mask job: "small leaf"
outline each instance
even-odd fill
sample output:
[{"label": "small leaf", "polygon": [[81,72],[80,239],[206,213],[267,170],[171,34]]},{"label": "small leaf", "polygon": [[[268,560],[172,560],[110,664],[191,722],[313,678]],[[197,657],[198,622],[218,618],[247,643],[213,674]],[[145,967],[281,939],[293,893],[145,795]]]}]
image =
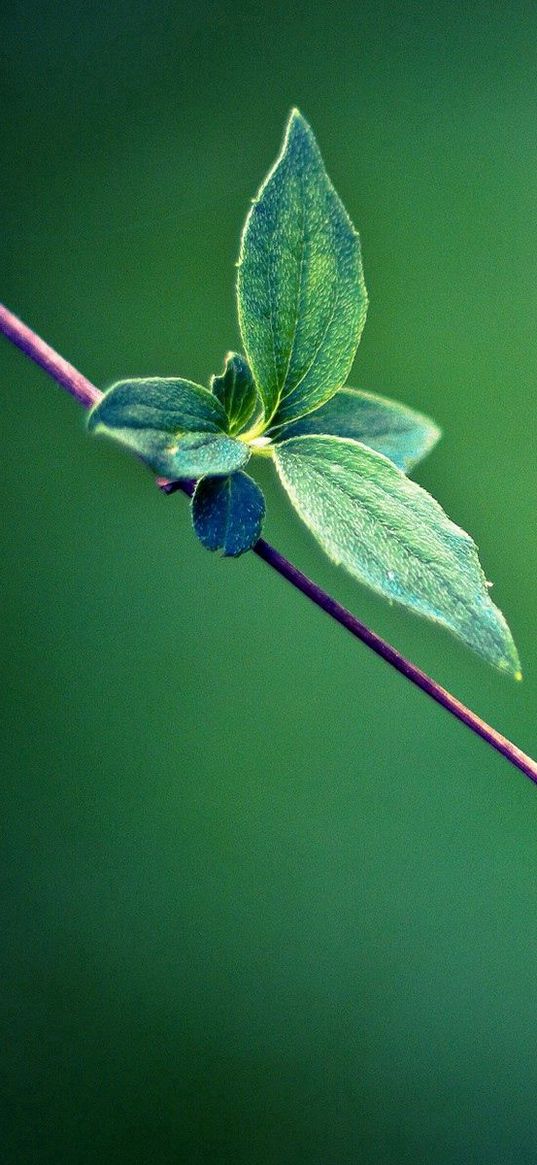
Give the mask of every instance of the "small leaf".
[{"label": "small leaf", "polygon": [[273,433],[273,441],[278,442],[296,436],[317,434],[351,438],[358,441],[389,458],[401,469],[407,472],[429,452],[440,438],[441,431],[429,418],[410,408],[382,396],[346,387],[340,390],[327,402],[318,409],[297,421],[285,425]]},{"label": "small leaf", "polygon": [[154,379],[119,382],[108,391],[90,413],[88,420],[89,430],[109,436],[138,454],[158,473],[179,478],[197,477],[208,473],[227,474],[247,463],[250,454],[246,445],[225,435],[226,414],[219,400],[203,387],[181,379]]},{"label": "small leaf", "polygon": [[379,593],[447,627],[485,659],[516,676],[520,668],[516,648],[503,615],[491,602],[472,538],[449,520],[437,502],[415,483],[411,481],[386,458],[353,440],[323,436],[300,436],[274,447],[274,456],[281,480],[298,512],[330,557]]},{"label": "small leaf", "polygon": [[120,381],[111,387],[89,414],[88,427],[91,431],[103,427],[111,430],[136,429],[161,430],[172,433],[193,431],[200,432],[217,432],[226,430],[226,413],[220,402],[205,388],[190,381],[178,378],[149,378]]},{"label": "small leaf", "polygon": [[171,478],[185,479],[203,477],[207,475],[222,476],[231,473],[245,465],[250,457],[250,449],[245,443],[223,434],[199,433],[188,433],[180,436],[174,445],[165,450],[159,464],[152,464],[159,474],[163,474]]},{"label": "small leaf", "polygon": [[261,408],[261,404],[250,369],[246,360],[238,354],[229,353],[226,358],[224,371],[221,375],[213,377],[211,383],[211,391],[223,406],[227,417],[227,431],[232,435],[243,431],[248,423],[252,420],[257,408]]},{"label": "small leaf", "polygon": [[202,544],[209,550],[221,550],[224,556],[237,556],[248,550],[259,538],[265,511],[265,503],[263,493],[254,481],[245,473],[237,472],[223,478],[205,478],[198,483],[192,501],[192,513],[194,529]]},{"label": "small leaf", "polygon": [[252,204],[243,232],[238,273],[238,298],[239,320],[244,346],[265,410],[266,424],[274,416],[276,424],[300,417],[324,402],[346,381],[366,318],[367,300],[362,267],[359,238],[328,177],[312,131],[297,109],[290,116],[281,153]]}]

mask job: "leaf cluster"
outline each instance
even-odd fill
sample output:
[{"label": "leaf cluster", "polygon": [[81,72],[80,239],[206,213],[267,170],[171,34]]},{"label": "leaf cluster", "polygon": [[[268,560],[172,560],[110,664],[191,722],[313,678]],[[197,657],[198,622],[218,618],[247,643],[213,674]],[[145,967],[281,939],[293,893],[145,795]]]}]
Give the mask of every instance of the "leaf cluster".
[{"label": "leaf cluster", "polygon": [[438,503],[406,475],[439,440],[440,430],[428,417],[386,397],[345,386],[368,312],[359,237],[328,177],[310,126],[296,109],[290,115],[281,152],[253,202],[242,233],[237,282],[238,314],[244,354],[228,353],[222,373],[213,377],[208,388],[180,378],[125,379],[108,390],[89,416],[89,429],[105,433],[137,453],[158,473],[172,479],[196,479],[192,503],[193,528],[205,548],[235,557],[252,547],[260,536],[265,512],[264,494],[244,469],[254,455],[270,456],[294,507],[332,560],[379,593],[445,626],[495,666],[519,676],[518,655],[505,619],[491,600],[473,540],[448,518]]}]

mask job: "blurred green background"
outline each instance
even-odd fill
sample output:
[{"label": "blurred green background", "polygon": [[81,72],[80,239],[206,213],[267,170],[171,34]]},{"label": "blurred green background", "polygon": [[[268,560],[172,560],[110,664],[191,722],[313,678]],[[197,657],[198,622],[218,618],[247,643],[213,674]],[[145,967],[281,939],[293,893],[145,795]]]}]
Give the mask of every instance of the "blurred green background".
[{"label": "blurred green background", "polygon": [[[4,495],[3,549],[5,770],[3,780],[3,1159],[7,1164],[121,1162],[256,1165],[534,1165],[537,1155],[537,791],[523,776],[309,604],[253,556],[222,562],[195,543],[184,498],[160,496],[143,468],[112,445],[87,439],[78,405],[3,340],[0,345]],[[267,537],[387,638],[525,749],[536,750],[535,386],[537,375],[537,12],[533,3],[271,3],[169,2],[90,5],[56,2],[5,6],[0,28],[2,185],[0,297],[101,387],[127,375],[181,374],[204,382],[239,341],[234,302],[234,263],[247,206],[277,152],[288,110],[296,102],[312,123],[334,182],[362,235],[371,311],[350,383],[398,398],[431,414],[444,427],[444,441],[415,475],[474,536],[522,654],[524,685],[502,678],[441,631],[370,595],[326,560],[261,465],[268,501]]]}]

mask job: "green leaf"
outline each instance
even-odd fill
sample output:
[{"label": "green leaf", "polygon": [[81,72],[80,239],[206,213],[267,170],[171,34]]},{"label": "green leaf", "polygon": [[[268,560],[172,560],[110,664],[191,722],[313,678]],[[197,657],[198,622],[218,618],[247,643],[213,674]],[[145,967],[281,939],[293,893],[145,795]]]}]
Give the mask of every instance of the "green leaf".
[{"label": "green leaf", "polygon": [[344,383],[350,370],[365,320],[367,300],[362,267],[359,238],[328,177],[312,131],[297,109],[293,111],[288,123],[282,151],[254,201],[243,230],[238,273],[238,300],[239,320],[245,350],[264,406],[266,424],[274,416],[275,424],[300,417],[324,402]]},{"label": "green leaf", "polygon": [[352,440],[325,436],[300,436],[274,447],[274,456],[280,477],[296,509],[330,557],[374,590],[447,627],[488,661],[518,677],[520,667],[517,652],[504,617],[491,601],[473,540],[448,518],[436,501],[381,455]]},{"label": "green leaf", "polygon": [[441,431],[429,418],[406,406],[382,396],[346,387],[338,391],[329,401],[313,412],[297,421],[284,426],[273,433],[273,442],[280,442],[294,436],[317,434],[351,438],[386,456],[406,473],[432,449],[440,437]]},{"label": "green leaf", "polygon": [[246,444],[224,434],[202,433],[169,434],[159,431],[144,429],[107,430],[101,430],[140,456],[154,471],[171,479],[187,479],[201,477],[207,474],[224,475],[242,467],[250,458],[250,449]]},{"label": "green leaf", "polygon": [[259,538],[265,511],[265,500],[262,492],[255,482],[245,473],[237,472],[223,478],[205,478],[198,483],[192,501],[192,515],[195,532],[202,543],[209,551],[221,550],[223,555],[236,557],[248,550]]},{"label": "green leaf", "polygon": [[174,445],[168,448],[159,463],[152,465],[158,472],[172,478],[185,479],[202,477],[208,474],[218,476],[230,474],[245,465],[250,457],[250,449],[245,443],[223,434],[219,435],[207,433],[188,433],[180,436]]},{"label": "green leaf", "polygon": [[123,381],[113,386],[93,409],[88,417],[88,426],[91,431],[107,435],[138,454],[158,473],[177,478],[197,477],[207,474],[227,474],[245,465],[251,455],[248,447],[225,434],[226,416],[223,406],[207,389],[186,380],[153,378],[148,380]]},{"label": "green leaf", "polygon": [[213,377],[211,383],[211,391],[223,406],[227,419],[227,430],[231,435],[244,431],[248,423],[253,421],[255,412],[262,407],[251,372],[247,362],[241,355],[230,353],[226,357],[224,370],[221,375]]},{"label": "green leaf", "polygon": [[226,430],[226,413],[219,400],[207,389],[190,381],[178,378],[149,378],[120,381],[111,387],[89,414],[88,427],[92,431],[101,428],[114,429],[160,430],[171,433],[190,432],[217,432]]}]

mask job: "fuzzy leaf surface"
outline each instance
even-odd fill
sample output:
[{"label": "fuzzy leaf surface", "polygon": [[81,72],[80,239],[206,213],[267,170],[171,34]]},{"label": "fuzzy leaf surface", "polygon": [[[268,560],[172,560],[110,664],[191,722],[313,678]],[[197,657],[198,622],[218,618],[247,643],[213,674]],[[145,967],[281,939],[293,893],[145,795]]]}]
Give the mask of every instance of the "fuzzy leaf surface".
[{"label": "fuzzy leaf surface", "polygon": [[407,472],[431,450],[440,438],[441,431],[430,418],[400,403],[376,394],[346,387],[337,391],[333,397],[318,409],[297,421],[291,422],[274,431],[273,442],[280,442],[294,436],[307,435],[327,435],[351,438],[386,456],[403,471]]},{"label": "fuzzy leaf surface", "polygon": [[110,430],[139,429],[160,430],[171,433],[194,432],[217,432],[226,430],[226,412],[219,400],[206,388],[181,378],[144,378],[120,381],[111,387],[89,414],[88,429],[95,430],[102,427]]},{"label": "fuzzy leaf surface", "polygon": [[250,458],[250,450],[245,443],[223,434],[201,433],[188,433],[180,436],[173,446],[166,451],[164,459],[158,465],[154,465],[158,472],[172,478],[185,479],[203,477],[207,475],[224,476],[244,466]]},{"label": "fuzzy leaf surface", "polygon": [[359,580],[381,594],[447,627],[490,663],[517,676],[520,666],[512,635],[499,609],[491,602],[475,545],[469,535],[453,523],[430,495],[396,468],[387,458],[350,439],[321,436],[299,436],[275,446],[274,455],[280,477],[296,509],[333,561],[346,567]]},{"label": "fuzzy leaf surface", "polygon": [[223,406],[227,419],[227,432],[232,435],[243,431],[253,418],[260,404],[260,401],[249,365],[245,359],[239,354],[230,353],[226,358],[225,367],[223,373],[212,378],[211,385],[211,391]]},{"label": "fuzzy leaf surface", "polygon": [[192,501],[192,516],[194,529],[199,539],[206,548],[213,551],[220,550],[224,556],[238,556],[251,548],[259,538],[265,513],[265,500],[262,492],[256,483],[244,472],[236,472],[229,476],[217,478],[205,478],[198,483]]},{"label": "fuzzy leaf surface", "polygon": [[223,406],[207,389],[186,380],[153,378],[148,380],[123,381],[112,387],[89,414],[88,427],[93,432],[105,434],[138,454],[158,473],[177,478],[199,477],[208,473],[227,474],[247,463],[250,454],[247,446],[224,434],[227,420]]},{"label": "fuzzy leaf surface", "polygon": [[244,347],[265,409],[265,420],[281,423],[308,413],[329,398],[346,381],[365,321],[367,305],[359,238],[327,174],[312,130],[297,109],[290,116],[281,153],[254,201],[243,231],[238,272],[238,311]]}]

